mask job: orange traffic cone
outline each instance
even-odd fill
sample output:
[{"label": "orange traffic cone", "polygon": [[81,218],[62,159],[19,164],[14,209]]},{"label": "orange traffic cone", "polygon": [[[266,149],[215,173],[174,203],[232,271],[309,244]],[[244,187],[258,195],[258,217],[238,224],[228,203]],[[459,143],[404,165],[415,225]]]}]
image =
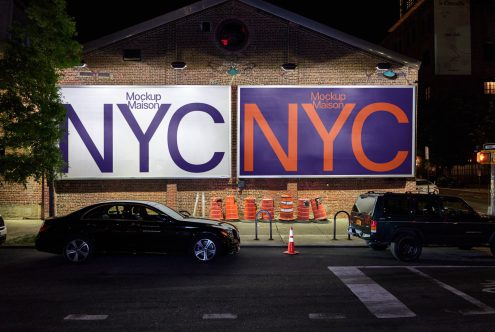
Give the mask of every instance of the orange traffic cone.
[{"label": "orange traffic cone", "polygon": [[284,254],[293,255],[299,254],[299,252],[295,250],[294,242],[293,227],[290,228],[289,238],[288,247],[287,251],[284,251]]}]

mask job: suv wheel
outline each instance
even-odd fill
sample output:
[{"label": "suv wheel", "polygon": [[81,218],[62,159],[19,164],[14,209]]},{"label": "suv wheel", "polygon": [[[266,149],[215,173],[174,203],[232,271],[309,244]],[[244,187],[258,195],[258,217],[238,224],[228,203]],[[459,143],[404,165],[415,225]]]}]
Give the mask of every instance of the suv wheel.
[{"label": "suv wheel", "polygon": [[421,243],[416,236],[412,235],[401,235],[395,239],[391,244],[391,249],[393,256],[397,259],[402,261],[409,262],[414,261],[418,259],[422,252],[422,247]]}]

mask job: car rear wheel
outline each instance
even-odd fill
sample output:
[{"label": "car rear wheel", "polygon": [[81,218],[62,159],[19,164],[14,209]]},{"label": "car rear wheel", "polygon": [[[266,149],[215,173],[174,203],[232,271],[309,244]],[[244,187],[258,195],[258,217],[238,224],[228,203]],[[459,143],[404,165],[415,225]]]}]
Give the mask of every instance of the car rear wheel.
[{"label": "car rear wheel", "polygon": [[92,242],[83,238],[73,238],[68,240],[63,250],[63,254],[66,260],[72,263],[82,263],[88,260],[92,255],[94,250]]},{"label": "car rear wheel", "polygon": [[422,252],[422,247],[421,243],[417,237],[413,235],[401,235],[394,240],[391,244],[391,252],[395,258],[401,261],[409,262],[414,261],[418,259]]},{"label": "car rear wheel", "polygon": [[219,252],[219,248],[218,243],[215,237],[211,235],[205,235],[197,238],[194,242],[193,247],[193,251],[194,257],[198,260],[202,262],[208,262],[213,260],[217,256]]}]

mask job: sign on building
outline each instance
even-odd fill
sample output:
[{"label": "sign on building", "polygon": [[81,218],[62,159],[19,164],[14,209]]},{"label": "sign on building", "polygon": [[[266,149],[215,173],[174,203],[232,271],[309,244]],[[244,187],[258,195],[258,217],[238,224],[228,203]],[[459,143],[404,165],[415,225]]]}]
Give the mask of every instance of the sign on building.
[{"label": "sign on building", "polygon": [[64,178],[68,179],[107,178],[229,178],[231,171],[231,153],[230,86],[63,86],[61,90],[62,99],[67,112],[65,124],[65,136],[59,145],[67,165]]},{"label": "sign on building", "polygon": [[373,87],[369,86],[266,87],[258,86],[244,86],[238,88],[238,176],[242,178],[259,177],[414,177],[415,153],[415,88],[410,86]]},{"label": "sign on building", "polygon": [[471,75],[471,46],[470,11],[470,0],[457,0],[453,1],[441,0],[434,0],[434,7],[435,51],[435,74],[440,75]]}]

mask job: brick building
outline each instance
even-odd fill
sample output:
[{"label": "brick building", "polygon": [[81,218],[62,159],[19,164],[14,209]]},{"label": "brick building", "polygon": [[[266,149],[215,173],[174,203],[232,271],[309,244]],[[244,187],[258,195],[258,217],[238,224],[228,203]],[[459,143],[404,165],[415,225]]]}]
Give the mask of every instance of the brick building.
[{"label": "brick building", "polygon": [[[342,89],[364,89],[386,87],[414,87],[417,81],[419,62],[259,0],[209,0],[199,2],[88,43],[84,47],[84,66],[66,70],[61,86],[68,88],[72,87],[83,91],[86,86],[97,91],[99,86],[114,89],[121,87],[197,87],[202,91],[208,86],[229,87],[230,103],[228,130],[230,136],[228,176],[170,176],[147,177],[133,176],[64,178],[56,182],[54,200],[56,214],[64,214],[84,205],[103,200],[127,198],[158,201],[180,210],[193,210],[198,193],[205,193],[207,206],[210,198],[234,195],[241,204],[246,197],[255,197],[258,203],[263,197],[273,197],[277,211],[281,194],[289,194],[293,199],[321,197],[329,215],[341,210],[349,211],[357,194],[368,191],[411,191],[415,189],[414,175],[415,137],[414,101],[408,123],[412,130],[410,147],[406,162],[409,171],[396,173],[376,172],[334,174],[330,172],[310,173],[279,173],[268,176],[244,176],[240,169],[240,153],[245,136],[240,134],[239,104],[242,100],[242,87],[314,88],[323,87]],[[19,213],[20,209],[31,206],[32,214],[46,215],[48,199],[41,186],[34,185],[24,189],[13,186],[0,186],[0,209],[4,215]],[[352,149],[356,151],[365,144],[359,136],[359,140],[352,139]],[[299,137],[299,152],[312,149],[304,145],[305,137]],[[362,124],[352,126],[352,130],[365,131]],[[393,74],[392,80],[383,76],[385,70]],[[278,134],[284,153],[286,144]],[[344,163],[336,154],[334,163]],[[345,143],[351,151],[351,141]],[[326,131],[333,127],[327,124]]]}]

